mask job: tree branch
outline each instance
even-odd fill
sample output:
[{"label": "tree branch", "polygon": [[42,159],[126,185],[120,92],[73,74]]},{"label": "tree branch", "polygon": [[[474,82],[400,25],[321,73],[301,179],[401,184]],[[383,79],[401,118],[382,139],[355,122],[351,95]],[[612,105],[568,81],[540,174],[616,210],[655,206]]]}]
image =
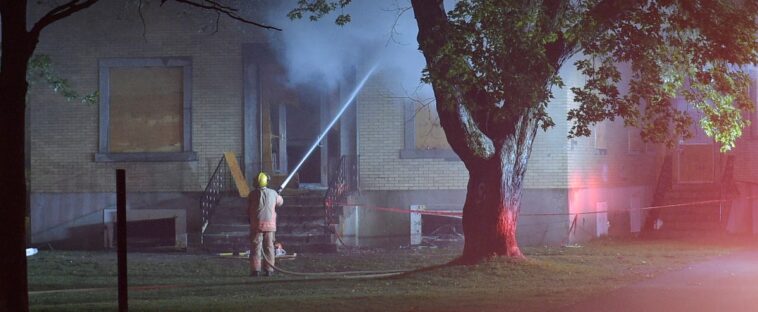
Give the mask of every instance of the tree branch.
[{"label": "tree branch", "polygon": [[568,46],[564,35],[561,23],[563,16],[566,12],[568,5],[571,5],[567,1],[559,0],[546,0],[543,4],[543,9],[547,18],[546,22],[549,24],[543,26],[557,33],[557,39],[554,41],[546,43],[545,46],[546,55],[548,62],[558,70],[567,57],[570,57],[571,53],[572,47]]},{"label": "tree branch", "polygon": [[[215,11],[215,12],[223,14],[233,19],[243,23],[253,25],[261,28],[274,30],[281,31],[281,29],[276,27],[259,23],[245,18],[239,15],[238,9],[231,7],[223,5],[215,1],[209,0],[203,0],[202,4],[200,1],[190,0],[173,0],[173,1],[207,10]],[[161,0],[161,4],[163,4],[169,0]]]},{"label": "tree branch", "polygon": [[399,21],[403,14],[412,9],[409,5],[405,7],[399,7],[396,9],[396,13],[394,21],[390,31],[390,35],[385,46],[386,46],[391,42],[398,43],[396,44],[401,44],[401,42],[400,42],[395,39],[395,35],[400,34],[397,30],[397,28]]},{"label": "tree branch", "polygon": [[[575,27],[574,33],[586,33],[585,38],[595,38],[597,34],[605,31],[625,13],[634,8],[635,2],[631,1],[603,0],[594,6],[585,14],[585,18],[577,23]],[[572,49],[576,48],[583,38],[576,37],[571,40],[566,42],[565,46]]]},{"label": "tree branch", "polygon": [[441,54],[441,50],[448,40],[449,22],[442,0],[413,0],[412,4],[414,13],[419,27],[418,38],[419,45],[427,62],[427,67],[431,78],[437,104],[437,110],[441,125],[452,148],[461,159],[468,165],[473,161],[492,158],[495,150],[493,142],[480,128],[475,117],[478,112],[472,111],[466,101],[472,99],[454,83],[444,86],[437,82],[438,77],[446,75],[451,65],[451,60]]},{"label": "tree branch", "polygon": [[33,38],[36,40],[43,29],[49,25],[72,14],[87,8],[97,2],[99,0],[86,0],[82,2],[78,0],[72,0],[53,9],[43,16],[33,27],[30,32]]},{"label": "tree branch", "polygon": [[139,17],[142,24],[143,29],[142,36],[144,41],[147,42],[146,34],[147,32],[146,28],[146,24],[144,16],[142,10],[143,5],[142,0],[139,0],[138,6],[137,8]]},{"label": "tree branch", "polygon": [[477,158],[481,160],[491,159],[495,152],[495,146],[492,140],[484,133],[481,130],[467,108],[462,102],[462,99],[458,96],[459,100],[457,104],[456,118],[460,123],[465,144],[470,152]]}]

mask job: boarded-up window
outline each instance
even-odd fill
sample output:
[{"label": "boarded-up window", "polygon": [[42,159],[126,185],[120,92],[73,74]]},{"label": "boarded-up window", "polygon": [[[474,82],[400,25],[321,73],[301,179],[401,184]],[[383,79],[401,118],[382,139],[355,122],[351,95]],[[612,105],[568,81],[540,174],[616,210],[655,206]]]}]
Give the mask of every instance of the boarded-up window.
[{"label": "boarded-up window", "polygon": [[99,64],[99,89],[100,93],[99,114],[99,142],[98,151],[95,155],[95,161],[197,161],[197,155],[192,149],[192,103],[192,59],[187,57],[167,57],[165,58],[122,58],[100,59]]},{"label": "boarded-up window", "polygon": [[183,132],[183,76],[181,67],[146,67],[144,68],[111,68],[110,73],[110,152],[182,152]]},{"label": "boarded-up window", "polygon": [[440,123],[434,104],[423,105],[418,103],[405,102],[404,125],[405,130],[404,147],[400,152],[400,158],[407,158],[440,159],[451,160],[459,160],[458,156],[454,153],[448,142]]},{"label": "boarded-up window", "polygon": [[415,114],[414,118],[415,126],[415,148],[424,150],[437,149],[451,149],[440,123],[436,110],[433,106],[427,105],[425,106],[417,104],[415,108]]}]

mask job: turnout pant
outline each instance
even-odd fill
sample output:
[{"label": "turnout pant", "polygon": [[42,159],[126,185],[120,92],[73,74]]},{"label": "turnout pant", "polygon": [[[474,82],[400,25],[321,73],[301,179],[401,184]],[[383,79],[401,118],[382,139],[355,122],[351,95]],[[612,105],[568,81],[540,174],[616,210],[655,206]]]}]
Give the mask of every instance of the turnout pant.
[{"label": "turnout pant", "polygon": [[251,233],[251,253],[249,258],[250,260],[250,267],[251,271],[261,271],[262,262],[264,262],[265,269],[270,272],[274,269],[265,263],[262,257],[265,257],[273,266],[275,259],[275,251],[274,246],[275,236],[275,232],[271,231],[265,232],[255,232]]}]

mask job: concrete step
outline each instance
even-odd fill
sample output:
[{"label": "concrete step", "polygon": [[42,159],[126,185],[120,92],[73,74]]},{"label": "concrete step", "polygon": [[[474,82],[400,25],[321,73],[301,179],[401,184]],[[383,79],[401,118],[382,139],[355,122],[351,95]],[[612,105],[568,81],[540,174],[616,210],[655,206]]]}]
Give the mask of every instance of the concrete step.
[{"label": "concrete step", "polygon": [[[313,206],[315,205],[301,205],[297,206],[289,205],[285,205],[276,209],[277,215],[282,216],[324,216],[324,209],[323,205]],[[226,207],[222,207],[222,209],[217,210],[213,215],[214,217],[219,216],[247,216],[248,214],[247,208],[243,209],[231,209]]]},{"label": "concrete step", "polygon": [[[326,228],[323,222],[309,222],[311,223],[295,224],[277,224],[277,232],[283,235],[315,235],[325,233]],[[247,224],[210,224],[205,232],[206,234],[213,235],[221,233],[248,233],[250,228]]]},{"label": "concrete step", "polygon": [[314,205],[322,206],[325,197],[326,191],[316,190],[286,190],[281,194],[284,200],[285,205]]},{"label": "concrete step", "polygon": [[319,216],[323,217],[325,212],[324,207],[322,206],[283,206],[277,210],[277,215],[282,217],[293,216],[297,217],[314,216]]},{"label": "concrete step", "polygon": [[[330,234],[326,234],[325,217],[323,202],[325,191],[321,190],[306,190],[288,189],[283,192],[284,202],[283,207],[277,209],[277,240],[284,243],[288,252],[316,251],[323,252],[336,251],[336,245]],[[216,250],[229,251],[247,249],[249,237],[249,230],[246,198],[222,198],[203,237],[204,248],[212,251]]]}]

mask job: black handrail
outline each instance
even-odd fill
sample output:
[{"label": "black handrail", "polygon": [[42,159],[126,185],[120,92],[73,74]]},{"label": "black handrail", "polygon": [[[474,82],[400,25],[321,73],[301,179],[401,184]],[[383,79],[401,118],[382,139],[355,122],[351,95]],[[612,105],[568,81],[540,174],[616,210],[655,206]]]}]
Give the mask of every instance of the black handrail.
[{"label": "black handrail", "polygon": [[336,208],[344,204],[348,196],[357,190],[357,156],[353,155],[343,155],[340,159],[339,163],[334,173],[331,178],[324,200],[324,205],[326,221],[326,225],[337,224],[339,221],[339,214]]},{"label": "black handrail", "polygon": [[233,179],[228,164],[227,164],[224,156],[222,156],[209,180],[207,185],[201,197],[200,202],[202,228],[201,233],[201,244],[202,242],[202,236],[210,222],[220,201],[223,196],[234,191],[235,189]]}]

